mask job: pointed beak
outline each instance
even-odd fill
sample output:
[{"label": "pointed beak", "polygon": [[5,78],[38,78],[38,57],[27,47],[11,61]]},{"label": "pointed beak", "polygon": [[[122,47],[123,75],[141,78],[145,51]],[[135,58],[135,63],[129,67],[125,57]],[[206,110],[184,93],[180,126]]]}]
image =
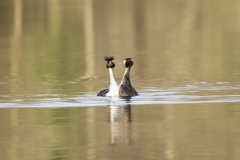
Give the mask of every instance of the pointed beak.
[{"label": "pointed beak", "polygon": [[118,64],[121,65],[125,63],[125,61],[124,61],[120,63]]}]

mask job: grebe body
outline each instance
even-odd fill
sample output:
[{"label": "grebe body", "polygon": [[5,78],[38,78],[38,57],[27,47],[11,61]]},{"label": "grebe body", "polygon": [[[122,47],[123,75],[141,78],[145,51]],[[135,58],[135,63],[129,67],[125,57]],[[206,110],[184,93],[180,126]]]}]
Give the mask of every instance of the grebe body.
[{"label": "grebe body", "polygon": [[113,63],[114,57],[105,57],[106,65],[106,66],[108,69],[109,70],[110,82],[109,88],[102,90],[98,92],[97,96],[117,96],[119,95],[118,90],[118,86],[114,78],[113,71],[114,66],[115,68],[115,64]]},{"label": "grebe body", "polygon": [[137,96],[138,94],[136,90],[132,87],[130,79],[130,70],[133,65],[133,60],[132,62],[131,58],[126,58],[123,62],[122,64],[124,64],[126,68],[121,82],[119,86],[118,85],[119,96]]}]

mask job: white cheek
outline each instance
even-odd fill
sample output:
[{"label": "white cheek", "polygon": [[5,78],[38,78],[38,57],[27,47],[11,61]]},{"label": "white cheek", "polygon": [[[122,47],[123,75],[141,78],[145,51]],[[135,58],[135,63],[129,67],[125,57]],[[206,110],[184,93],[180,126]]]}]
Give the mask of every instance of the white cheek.
[{"label": "white cheek", "polygon": [[124,60],[123,63],[124,65],[126,62],[126,60]]}]

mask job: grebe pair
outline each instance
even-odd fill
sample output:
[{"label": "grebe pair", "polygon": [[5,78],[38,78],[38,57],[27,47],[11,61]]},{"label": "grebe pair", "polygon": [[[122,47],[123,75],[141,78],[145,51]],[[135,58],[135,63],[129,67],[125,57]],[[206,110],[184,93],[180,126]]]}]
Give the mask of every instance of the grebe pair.
[{"label": "grebe pair", "polygon": [[110,85],[108,89],[105,89],[98,92],[97,96],[137,96],[138,94],[134,88],[132,86],[130,80],[130,70],[133,65],[133,60],[132,62],[131,58],[127,58],[120,64],[124,64],[126,68],[121,82],[119,86],[117,86],[117,84],[114,78],[112,69],[115,67],[115,64],[113,63],[114,57],[106,57],[105,56],[106,66],[109,70],[110,81]]}]

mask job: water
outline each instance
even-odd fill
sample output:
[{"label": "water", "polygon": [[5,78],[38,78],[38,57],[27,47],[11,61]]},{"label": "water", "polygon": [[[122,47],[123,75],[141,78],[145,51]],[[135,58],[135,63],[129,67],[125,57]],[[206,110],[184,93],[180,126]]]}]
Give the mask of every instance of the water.
[{"label": "water", "polygon": [[[0,29],[0,140],[0,159],[65,159],[150,159],[183,160],[218,159],[240,159],[240,131],[239,127],[240,101],[240,63],[239,32],[240,2],[233,0],[229,4],[222,1],[199,1],[181,0],[168,2],[159,0],[122,0],[117,1],[103,0],[99,1],[93,0],[11,0],[6,2],[1,0]],[[135,89],[139,92],[140,96],[122,99],[115,97],[96,97],[98,90],[106,88],[109,84],[108,72],[103,59],[107,55],[115,56],[114,62],[118,64],[130,56],[134,62],[131,72],[131,80]],[[124,72],[124,66],[117,65],[114,69],[115,80],[119,83]]]},{"label": "water", "polygon": [[77,95],[59,94],[44,94],[28,95],[23,99],[18,99],[6,100],[12,98],[7,95],[2,95],[2,103],[0,103],[0,108],[15,108],[50,107],[78,107],[101,106],[105,106],[111,104],[119,105],[132,104],[136,105],[147,104],[191,104],[214,103],[223,103],[240,102],[240,85],[233,86],[229,86],[226,82],[219,82],[215,84],[208,84],[205,82],[199,82],[192,85],[188,85],[181,87],[167,88],[145,87],[139,92],[139,96],[133,97],[128,97],[128,99],[124,99],[120,97],[97,97],[95,93],[83,93],[79,92]]}]

